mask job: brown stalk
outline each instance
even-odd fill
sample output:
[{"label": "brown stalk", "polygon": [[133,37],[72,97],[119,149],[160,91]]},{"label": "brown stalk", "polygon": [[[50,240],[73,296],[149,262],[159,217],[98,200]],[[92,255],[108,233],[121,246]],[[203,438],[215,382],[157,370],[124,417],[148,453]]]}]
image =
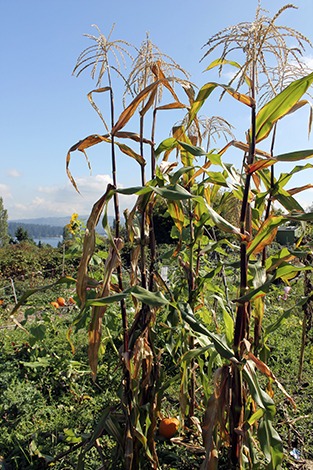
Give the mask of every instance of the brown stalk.
[{"label": "brown stalk", "polygon": [[[307,271],[305,271],[304,276],[304,295],[309,297],[308,299],[302,308],[304,319],[303,317],[302,332],[301,347],[299,361],[298,381],[301,382],[302,380],[305,347],[308,341],[308,332],[312,329],[313,323],[313,298],[312,294],[313,290],[313,283],[311,278],[311,274]],[[304,261],[305,265],[308,266],[312,265],[313,259],[312,255],[308,254]]]},{"label": "brown stalk", "polygon": [[[131,469],[132,463],[132,457],[129,461],[129,446],[133,449],[133,430],[131,421],[132,401],[132,397],[129,371],[125,363],[129,352],[129,334],[128,319],[125,300],[123,298],[120,302],[123,333],[123,372],[124,378],[123,382],[124,394],[123,398],[126,406],[125,414],[126,420],[126,427],[124,449],[125,465],[128,461]],[[114,199],[115,223],[115,238],[119,240],[120,230],[120,221],[119,200],[117,192],[114,192]],[[114,139],[114,135],[112,132],[111,137],[111,149],[112,171],[112,178],[114,187],[117,188],[116,161]],[[110,89],[111,122],[112,130],[114,126],[114,97],[111,82],[110,70],[108,68],[108,77]],[[119,290],[123,292],[122,269],[120,262],[117,266],[117,274]]]},{"label": "brown stalk", "polygon": [[[233,468],[237,468],[240,464],[240,458],[242,443],[242,436],[235,431],[241,427],[244,413],[244,405],[245,401],[244,392],[244,387],[241,370],[234,364],[232,364],[231,389],[232,396],[230,418],[230,437],[231,441],[230,458]],[[237,358],[241,360],[244,349],[243,339],[248,339],[250,318],[250,302],[246,302],[238,305],[235,324],[234,341],[234,350]],[[243,235],[247,232],[251,235],[250,205],[248,200],[250,189],[252,174],[247,174],[246,178],[243,198],[240,219],[240,230]],[[242,240],[240,248],[240,296],[244,295],[248,287],[248,259],[246,242]],[[253,164],[255,156],[256,140],[256,104],[251,105],[251,138],[247,160],[248,165]],[[255,63],[253,63],[252,73],[251,94],[254,104],[255,102]]]},{"label": "brown stalk", "polygon": [[[256,354],[259,348],[262,324],[260,319],[255,315],[254,328],[254,350]],[[271,186],[269,192],[269,196],[266,209],[265,216],[265,220],[270,217],[272,202],[272,193],[274,189],[274,164],[271,167]],[[277,126],[276,122],[273,129],[273,134],[272,138],[270,154],[273,158]],[[267,255],[267,249],[265,245],[262,254],[262,265],[264,268],[265,264]]]}]

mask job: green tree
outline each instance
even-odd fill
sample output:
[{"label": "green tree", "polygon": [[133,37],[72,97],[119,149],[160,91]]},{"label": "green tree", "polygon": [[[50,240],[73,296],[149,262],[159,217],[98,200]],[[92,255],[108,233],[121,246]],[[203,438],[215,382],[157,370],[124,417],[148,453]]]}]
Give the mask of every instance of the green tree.
[{"label": "green tree", "polygon": [[7,211],[4,207],[3,203],[3,199],[4,198],[0,197],[0,247],[3,246],[7,245],[9,241],[8,228],[8,216]]},{"label": "green tree", "polygon": [[30,241],[30,238],[26,229],[21,226],[17,228],[15,232],[15,236],[18,242],[20,243],[24,241]]}]

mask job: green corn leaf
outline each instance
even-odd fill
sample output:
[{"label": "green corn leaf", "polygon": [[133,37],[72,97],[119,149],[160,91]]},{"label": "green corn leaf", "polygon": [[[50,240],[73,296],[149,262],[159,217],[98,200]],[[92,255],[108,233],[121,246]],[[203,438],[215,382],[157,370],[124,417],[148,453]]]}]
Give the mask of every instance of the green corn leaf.
[{"label": "green corn leaf", "polygon": [[196,115],[199,111],[212,92],[214,91],[217,86],[222,88],[231,95],[237,100],[251,107],[253,103],[253,99],[246,95],[241,94],[229,86],[212,82],[209,82],[202,87],[199,91],[197,96],[194,102],[191,107],[189,117],[189,124],[193,121]]},{"label": "green corn leaf", "polygon": [[313,149],[307,149],[309,150],[304,150],[298,151],[282,154],[275,156],[276,161],[287,162],[292,162],[302,160],[313,157]]},{"label": "green corn leaf", "polygon": [[276,408],[275,410],[275,405],[271,397],[260,387],[255,369],[251,367],[248,361],[244,367],[242,373],[244,378],[248,384],[250,393],[251,393],[253,399],[258,406],[263,409],[267,417],[271,419],[275,416]]},{"label": "green corn leaf", "polygon": [[142,302],[153,307],[158,307],[166,305],[170,302],[166,299],[161,292],[151,292],[139,286],[135,286],[127,289],[121,293],[111,295],[106,297],[87,300],[86,303],[86,307],[95,306],[103,306],[107,305],[124,300],[127,296],[131,295],[133,296]]},{"label": "green corn leaf", "polygon": [[185,150],[195,156],[205,156],[206,154],[206,153],[201,147],[195,146],[192,145],[181,141],[178,141],[178,142],[184,149]]},{"label": "green corn leaf", "polygon": [[218,335],[211,332],[202,324],[195,318],[191,309],[189,305],[179,305],[179,309],[181,313],[183,319],[189,324],[193,331],[194,331],[210,338],[214,345],[216,350],[220,355],[220,356],[224,358],[232,361],[238,364],[238,360],[235,357],[233,352],[228,346],[223,338]]},{"label": "green corn leaf", "polygon": [[183,354],[183,355],[180,360],[182,361],[180,362],[185,362],[190,363],[192,360],[206,352],[214,347],[213,344],[210,344],[210,345],[200,348],[190,350]]},{"label": "green corn leaf", "polygon": [[161,142],[155,151],[155,156],[159,156],[163,152],[171,150],[177,147],[177,142],[176,138],[171,137],[166,139]]},{"label": "green corn leaf", "polygon": [[299,272],[304,271],[312,270],[313,266],[295,266],[288,263],[282,263],[282,265],[280,265],[276,271],[275,275],[275,279],[281,279],[285,281],[287,281],[290,279],[294,278]]},{"label": "green corn leaf", "polygon": [[256,142],[259,142],[268,136],[276,122],[290,112],[290,111],[312,84],[313,80],[313,72],[307,76],[294,81],[270,101],[261,108],[256,117]]},{"label": "green corn leaf", "polygon": [[285,216],[287,220],[304,221],[309,221],[307,222],[313,221],[313,212],[303,213],[305,212],[301,212],[299,213],[292,213]]},{"label": "green corn leaf", "polygon": [[228,184],[224,174],[220,172],[206,172],[207,178],[206,177],[206,182],[207,182],[221,186],[226,187],[228,187]]},{"label": "green corn leaf", "polygon": [[281,188],[285,186],[288,183],[292,176],[294,174],[304,170],[313,168],[313,165],[310,163],[305,164],[307,165],[298,165],[291,169],[292,170],[287,173],[284,173],[280,174],[278,181],[275,184],[275,186]]},{"label": "green corn leaf", "polygon": [[116,190],[117,193],[125,195],[131,195],[135,194],[139,195],[146,194],[153,191],[153,188],[149,186],[135,186],[137,187],[120,188]]},{"label": "green corn leaf", "polygon": [[170,180],[172,185],[176,185],[180,178],[180,177],[192,170],[195,168],[191,166],[186,166],[188,167],[183,167],[179,169],[179,170],[174,173]]},{"label": "green corn leaf", "polygon": [[234,321],[232,317],[225,307],[223,310],[223,318],[225,326],[225,333],[227,341],[227,342],[229,345],[233,343],[234,335]]},{"label": "green corn leaf", "polygon": [[266,416],[260,420],[258,428],[258,436],[262,451],[266,459],[267,463],[266,470],[275,470],[279,468],[283,458],[283,446],[282,441],[276,430],[274,428],[270,420]]},{"label": "green corn leaf", "polygon": [[[230,65],[238,69],[242,69],[242,66],[237,62],[220,58],[213,61],[209,65],[205,70],[206,71],[210,70],[216,67],[220,67],[223,65]],[[246,75],[244,75],[245,79],[246,82],[249,87],[251,87],[251,79]]]},{"label": "green corn leaf", "polygon": [[247,423],[251,426],[256,422],[260,420],[264,415],[264,410],[261,408],[260,408],[248,419]]},{"label": "green corn leaf", "polygon": [[211,62],[207,68],[204,70],[206,71],[210,70],[218,66],[225,65],[231,65],[239,69],[241,68],[241,66],[238,62],[226,60],[227,59],[218,58]]},{"label": "green corn leaf", "polygon": [[236,227],[231,224],[225,219],[218,214],[214,209],[201,198],[196,197],[195,199],[202,205],[204,201],[204,204],[212,220],[217,227],[226,232],[235,234],[236,235],[240,238],[242,238],[239,228]]},{"label": "green corn leaf", "polygon": [[274,279],[274,276],[269,278],[268,279],[263,285],[251,290],[246,294],[237,299],[233,300],[236,302],[240,303],[244,303],[250,301],[252,301],[257,298],[265,295],[269,290],[272,283]]},{"label": "green corn leaf", "polygon": [[87,300],[86,303],[86,307],[95,306],[102,306],[111,304],[115,302],[120,302],[120,301],[125,299],[128,293],[124,292],[104,297]]},{"label": "green corn leaf", "polygon": [[271,272],[277,267],[284,262],[284,261],[293,259],[294,257],[289,250],[285,247],[278,252],[268,257],[266,261],[265,266],[267,272]]},{"label": "green corn leaf", "polygon": [[130,294],[139,300],[143,303],[149,305],[153,307],[159,307],[164,306],[169,304],[169,301],[165,298],[161,292],[151,292],[139,286],[135,286],[135,287],[130,288],[126,291],[132,293]]},{"label": "green corn leaf", "polygon": [[[289,211],[298,211],[302,213],[304,211],[303,210],[302,206],[298,203],[296,199],[292,197],[289,193],[285,194],[285,191],[281,189],[278,189],[273,196],[283,207]],[[288,218],[287,216],[284,218]]]},{"label": "green corn leaf", "polygon": [[174,201],[189,199],[194,197],[193,195],[181,186],[177,184],[173,186],[157,187],[153,188],[154,191],[161,196],[166,199]]}]

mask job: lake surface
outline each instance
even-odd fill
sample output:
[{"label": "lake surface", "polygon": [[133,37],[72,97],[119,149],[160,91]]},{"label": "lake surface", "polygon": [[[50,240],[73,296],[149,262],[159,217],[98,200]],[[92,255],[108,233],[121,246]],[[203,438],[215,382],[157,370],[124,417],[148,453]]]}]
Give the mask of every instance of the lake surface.
[{"label": "lake surface", "polygon": [[48,244],[52,246],[53,247],[57,247],[60,241],[62,244],[63,238],[64,237],[43,237],[39,239],[37,238],[32,239],[34,240],[37,245],[40,240],[42,244]]}]

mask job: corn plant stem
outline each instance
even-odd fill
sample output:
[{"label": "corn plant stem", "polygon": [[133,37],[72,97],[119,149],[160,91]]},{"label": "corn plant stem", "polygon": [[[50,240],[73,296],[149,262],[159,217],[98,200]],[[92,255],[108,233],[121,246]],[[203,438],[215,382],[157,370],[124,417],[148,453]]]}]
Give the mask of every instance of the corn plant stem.
[{"label": "corn plant stem", "polygon": [[[192,203],[189,198],[188,205],[189,216],[190,226],[190,235],[189,258],[189,276],[188,283],[189,297],[188,301],[193,311],[195,306],[195,299],[194,297],[195,285],[194,264],[193,260],[194,256],[194,233],[193,216]],[[196,400],[195,398],[196,380],[195,365],[195,361],[192,359],[190,363],[190,379],[189,390],[190,402],[189,407],[188,420],[191,421],[191,417],[194,416],[195,410],[195,404]],[[190,335],[188,340],[189,346],[189,350],[193,350],[195,345],[194,341],[194,337]],[[190,192],[190,185],[188,189]],[[191,422],[188,423],[191,425]]]},{"label": "corn plant stem", "polygon": [[[271,180],[269,194],[265,215],[265,220],[269,218],[272,204],[272,193],[274,189],[275,180],[274,179],[274,165],[272,165],[271,168]],[[277,123],[275,123],[273,131],[273,135],[272,137],[270,153],[271,157],[273,157],[276,134],[277,127]],[[262,254],[262,266],[265,266],[266,256],[267,256],[266,247],[264,247]]]},{"label": "corn plant stem", "polygon": [[[144,148],[143,143],[144,125],[144,116],[140,116],[140,155],[143,159],[144,157]],[[141,183],[143,187],[146,184],[145,167],[144,165],[141,165]]]},{"label": "corn plant stem", "polygon": [[[260,344],[261,330],[262,324],[262,320],[255,315],[254,326],[254,351],[256,355],[258,351]],[[265,220],[267,220],[270,216],[272,204],[272,195],[274,188],[275,181],[274,178],[274,164],[271,167],[271,179],[270,184],[269,195],[265,212]],[[271,143],[270,154],[273,158],[274,152],[274,148],[276,136],[277,124],[276,122],[273,129],[273,133]],[[262,252],[262,266],[264,267],[266,262],[267,256],[267,247],[265,246]],[[264,302],[264,299],[261,300]]]},{"label": "corn plant stem", "polygon": [[[250,205],[248,200],[252,175],[248,174],[246,178],[240,218],[240,229],[243,239],[241,242],[240,257],[240,294],[241,296],[245,294],[248,287],[248,265],[247,246],[245,238],[246,232],[250,235],[251,232]],[[235,352],[238,356],[238,349],[241,342],[248,333],[248,319],[244,317],[248,315],[249,306],[250,308],[249,301],[243,305],[239,305],[237,312],[234,341],[234,346]],[[255,106],[252,106],[251,113],[251,140],[247,163],[252,164],[254,160],[256,139],[255,137],[256,123],[256,110]]]},{"label": "corn plant stem", "polygon": [[[144,207],[142,211],[141,217],[140,232],[140,239],[141,243],[140,248],[141,253],[140,256],[140,262],[141,282],[141,286],[145,289],[147,285],[146,274],[146,257],[145,253],[146,239],[145,235],[146,213],[146,207]],[[144,116],[140,115],[140,151],[142,157],[143,155],[143,138],[144,120]],[[143,187],[146,184],[145,169],[144,165],[141,165],[141,183]]]},{"label": "corn plant stem", "polygon": [[[154,222],[153,221],[153,204],[151,203],[149,207],[149,218],[150,222],[149,233],[150,259],[149,291],[153,291],[154,283],[154,274],[157,255],[156,243]],[[153,117],[151,133],[151,179],[153,180],[155,177],[155,168],[156,164],[154,143],[156,122],[156,108],[153,112]]]},{"label": "corn plant stem", "polygon": [[[128,429],[132,440],[133,438],[133,433],[131,420],[132,404],[132,396],[130,382],[130,376],[129,371],[124,362],[123,363],[123,398],[126,408],[125,412],[126,422],[126,430]],[[120,302],[123,333],[123,348],[124,354],[128,354],[129,344],[129,336],[128,319],[125,300],[123,298]],[[115,215],[115,236],[117,240],[120,235],[120,221],[119,200],[118,195],[115,191],[113,198]],[[111,137],[111,151],[112,173],[113,186],[117,189],[116,161],[114,139],[114,134]],[[110,88],[111,125],[112,129],[114,125],[114,97],[110,74],[110,70],[108,68],[108,77]],[[122,270],[121,265],[118,265],[117,270],[118,283],[120,291],[123,292]],[[127,461],[127,455],[126,457],[127,450],[125,446],[125,461]]]},{"label": "corn plant stem", "polygon": [[154,179],[155,177],[155,170],[156,164],[154,146],[155,131],[156,125],[156,114],[157,110],[155,109],[154,108],[153,115],[152,127],[151,138],[152,145],[151,150],[151,179]]},{"label": "corn plant stem", "polygon": [[[159,373],[159,365],[156,359],[156,353],[151,335],[150,321],[151,317],[151,311],[149,306],[143,304],[136,324],[139,324],[141,334],[145,336],[147,342],[150,347],[154,359],[152,369],[150,371],[145,362],[142,363],[142,383],[148,384],[141,391],[138,405],[142,407],[150,403],[149,412],[150,425],[148,429],[148,436],[147,445],[153,458],[151,464],[153,469],[158,469],[158,460],[154,438],[156,427],[156,389],[155,385],[156,381],[156,377]],[[151,261],[150,262],[150,273],[148,287],[151,292],[153,290],[154,278],[154,266],[156,258],[156,247],[153,220],[153,201],[149,200],[142,208],[140,228],[141,238],[140,255],[141,286],[146,289],[147,287],[146,247],[146,236],[145,232],[148,213],[149,227],[149,245]],[[139,462],[139,456],[142,446],[137,439],[134,443],[134,459],[132,467],[134,470],[138,468]],[[144,116],[140,116],[140,155],[144,157],[143,139],[144,125]],[[141,181],[143,187],[146,183],[145,165],[141,165]],[[130,335],[135,329],[135,324],[134,322]],[[152,146],[151,155],[154,155],[154,150]]]},{"label": "corn plant stem", "polygon": [[[123,337],[123,345],[125,354],[128,350],[129,339],[128,334],[128,321],[125,300],[123,299],[120,303],[122,317]],[[115,220],[115,236],[117,240],[120,235],[120,219],[119,202],[118,195],[115,191],[113,198],[114,202]],[[112,178],[114,187],[117,188],[116,164],[116,160],[114,140],[114,135],[111,135],[111,150]],[[114,97],[113,90],[111,84],[111,78],[108,70],[108,76],[110,87],[110,96],[111,118],[111,125],[113,129],[114,123]],[[118,283],[120,291],[123,291],[122,270],[121,266],[118,264],[117,271]]]},{"label": "corn plant stem", "polygon": [[[231,388],[232,390],[232,396],[230,414],[230,461],[233,469],[240,468],[240,458],[242,443],[242,436],[235,431],[240,427],[244,413],[244,385],[240,368],[232,364]],[[249,195],[252,175],[249,172],[246,177],[240,217],[240,228],[242,239],[240,249],[240,295],[244,295],[248,287],[248,265],[247,244],[245,237],[247,232],[251,237],[251,219],[249,199]],[[246,302],[238,305],[235,324],[234,339],[234,351],[236,356],[240,361],[242,354],[241,350],[243,340],[248,337],[249,332],[250,314],[250,302]],[[247,158],[247,164],[250,165],[254,162],[256,143],[256,107],[254,103],[251,108],[251,130],[249,152]],[[253,62],[252,67],[251,96],[255,104],[255,62]]]}]

